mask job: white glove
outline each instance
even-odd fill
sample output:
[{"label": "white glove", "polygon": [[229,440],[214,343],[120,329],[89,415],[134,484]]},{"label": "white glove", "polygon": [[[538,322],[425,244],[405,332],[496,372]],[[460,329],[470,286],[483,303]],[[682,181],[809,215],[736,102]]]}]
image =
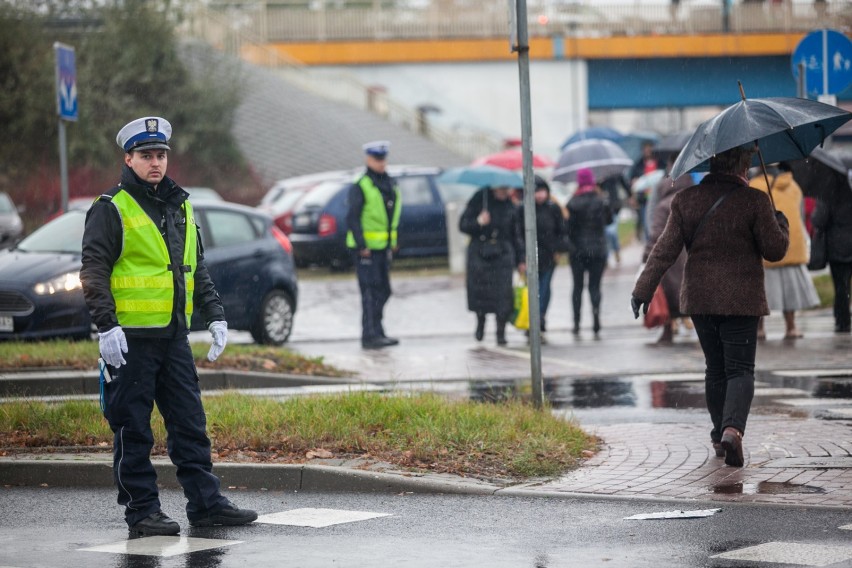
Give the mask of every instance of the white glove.
[{"label": "white glove", "polygon": [[224,321],[214,321],[209,324],[208,328],[211,333],[213,340],[213,342],[207,356],[208,360],[212,362],[218,358],[224,350],[227,343],[227,334],[228,336],[227,323]]},{"label": "white glove", "polygon": [[98,333],[99,337],[99,350],[105,362],[115,368],[117,368],[126,363],[122,353],[128,353],[128,346],[125,334],[119,325],[103,333]]}]

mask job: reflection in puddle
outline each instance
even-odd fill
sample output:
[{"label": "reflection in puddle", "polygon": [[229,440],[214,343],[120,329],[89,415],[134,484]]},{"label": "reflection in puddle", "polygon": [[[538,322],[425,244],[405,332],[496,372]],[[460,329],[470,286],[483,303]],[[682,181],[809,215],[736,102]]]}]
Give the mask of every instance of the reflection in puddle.
[{"label": "reflection in puddle", "polygon": [[[645,409],[706,409],[703,378],[678,378],[662,376],[636,375],[638,376],[583,378],[545,378],[543,388],[545,398],[554,409],[572,408],[579,409],[590,409],[622,407]],[[805,377],[781,376],[770,373],[761,373],[756,383],[754,407],[768,406],[773,407],[784,399],[810,396],[819,398],[852,399],[852,377],[846,376],[820,377]],[[466,391],[471,400],[485,402],[498,402],[513,399],[529,399],[531,395],[531,382],[527,380],[497,380],[460,382],[456,384],[460,395]],[[443,383],[445,390],[450,383]]]},{"label": "reflection in puddle", "polygon": [[737,494],[752,495],[756,494],[769,495],[800,494],[825,494],[825,489],[820,487],[786,482],[772,482],[765,481],[756,483],[745,483],[739,482],[728,484],[713,486],[713,493],[718,494]]}]

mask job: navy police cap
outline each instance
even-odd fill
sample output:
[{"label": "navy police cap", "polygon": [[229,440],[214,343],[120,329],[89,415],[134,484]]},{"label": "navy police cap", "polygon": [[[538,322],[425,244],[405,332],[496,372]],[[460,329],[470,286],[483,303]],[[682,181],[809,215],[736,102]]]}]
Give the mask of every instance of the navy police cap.
[{"label": "navy police cap", "polygon": [[366,143],[362,147],[366,154],[378,158],[384,158],[388,154],[389,150],[390,142],[382,140],[383,141],[374,141]]},{"label": "navy police cap", "polygon": [[168,143],[172,133],[172,126],[166,119],[158,117],[143,117],[126,124],[118,133],[116,137],[117,144],[126,152],[137,150],[148,150],[159,149],[170,150]]}]

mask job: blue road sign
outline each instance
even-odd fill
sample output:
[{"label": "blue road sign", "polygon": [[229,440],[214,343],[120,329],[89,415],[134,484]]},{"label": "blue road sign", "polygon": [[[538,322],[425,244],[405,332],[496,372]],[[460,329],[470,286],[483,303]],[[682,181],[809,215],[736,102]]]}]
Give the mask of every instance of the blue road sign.
[{"label": "blue road sign", "polygon": [[60,118],[69,121],[76,121],[78,117],[77,90],[76,79],[75,54],[74,48],[57,42],[54,45],[56,57],[57,110]]},{"label": "blue road sign", "polygon": [[793,75],[798,81],[799,73],[799,64],[803,63],[805,67],[805,75],[808,95],[814,97],[823,94],[836,94],[845,90],[852,82],[852,41],[840,32],[828,29],[814,31],[805,36],[798,44],[792,56],[792,65]]}]

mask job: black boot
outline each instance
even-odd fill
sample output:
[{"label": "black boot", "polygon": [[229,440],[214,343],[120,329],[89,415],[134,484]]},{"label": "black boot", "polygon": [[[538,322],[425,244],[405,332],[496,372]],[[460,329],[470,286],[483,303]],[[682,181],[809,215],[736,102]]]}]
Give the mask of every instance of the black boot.
[{"label": "black boot", "polygon": [[133,525],[129,530],[135,536],[167,536],[179,534],[180,529],[179,524],[160,511],[157,511]]},{"label": "black boot", "polygon": [[485,314],[477,313],[477,325],[475,333],[475,337],[477,341],[481,341],[484,336],[485,318]]},{"label": "black boot", "polygon": [[593,330],[595,337],[598,337],[601,328],[599,312],[597,309],[593,313]]},{"label": "black boot", "polygon": [[502,346],[507,344],[505,336],[505,328],[507,321],[505,318],[500,318],[498,315],[497,322],[497,332],[496,330],[497,345]]},{"label": "black boot", "polygon": [[573,327],[572,332],[575,336],[579,335],[580,329],[580,318],[578,313],[574,318],[574,323]]}]

